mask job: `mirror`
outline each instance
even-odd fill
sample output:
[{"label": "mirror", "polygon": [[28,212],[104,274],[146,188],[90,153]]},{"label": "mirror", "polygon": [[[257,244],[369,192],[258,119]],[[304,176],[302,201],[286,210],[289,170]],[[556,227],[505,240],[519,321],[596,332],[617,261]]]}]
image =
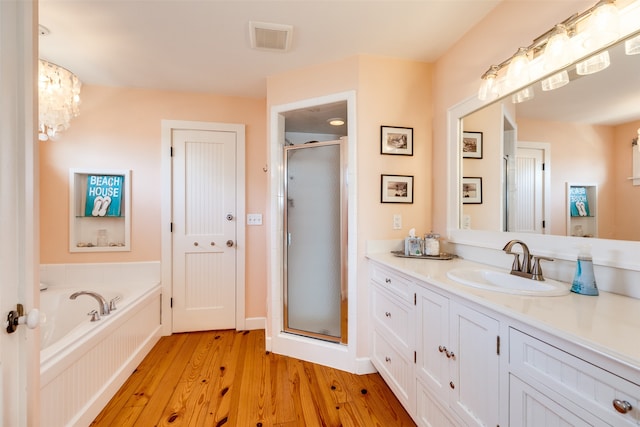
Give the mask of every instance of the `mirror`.
[{"label": "mirror", "polygon": [[[625,55],[625,43],[623,39],[607,49],[611,58],[609,67],[598,73],[580,76],[572,66],[567,69],[572,82],[554,91],[543,91],[540,82],[534,84],[535,99],[513,105],[510,94],[461,118],[463,137],[460,182],[462,182],[459,227],[463,229],[518,232],[624,240],[640,240],[640,226],[636,220],[640,202],[640,179],[632,180],[631,176],[640,176],[640,153],[637,145],[632,147],[632,140],[637,137],[640,120],[640,55]],[[632,165],[637,162],[635,174]]]}]

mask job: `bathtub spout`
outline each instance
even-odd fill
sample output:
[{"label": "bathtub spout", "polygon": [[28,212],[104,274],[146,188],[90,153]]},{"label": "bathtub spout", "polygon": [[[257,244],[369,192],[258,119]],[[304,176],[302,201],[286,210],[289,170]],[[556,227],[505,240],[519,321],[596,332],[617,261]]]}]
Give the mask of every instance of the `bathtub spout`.
[{"label": "bathtub spout", "polygon": [[88,295],[93,297],[99,302],[100,306],[100,315],[106,315],[110,314],[110,310],[109,305],[105,298],[99,294],[95,292],[91,291],[81,291],[73,293],[69,298],[74,301],[79,295]]}]

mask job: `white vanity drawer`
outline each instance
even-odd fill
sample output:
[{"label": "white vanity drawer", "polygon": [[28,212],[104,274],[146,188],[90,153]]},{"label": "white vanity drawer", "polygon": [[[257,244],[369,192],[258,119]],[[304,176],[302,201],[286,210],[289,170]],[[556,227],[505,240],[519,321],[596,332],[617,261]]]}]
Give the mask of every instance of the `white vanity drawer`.
[{"label": "white vanity drawer", "polygon": [[414,398],[415,376],[413,374],[413,361],[402,356],[387,340],[380,332],[374,329],[372,336],[372,360],[379,372],[393,391],[396,396],[410,413],[413,413],[413,407],[412,403]]},{"label": "white vanity drawer", "polygon": [[370,272],[372,280],[379,284],[403,300],[408,302],[413,303],[412,282],[407,278],[393,271],[375,263],[371,263],[371,268]]},{"label": "white vanity drawer", "polygon": [[371,307],[373,319],[376,323],[376,328],[382,329],[398,343],[400,349],[403,349],[408,356],[411,351],[411,338],[414,331],[415,327],[412,323],[412,306],[400,301],[387,292],[378,285],[372,286],[371,301]]},{"label": "white vanity drawer", "polygon": [[[510,370],[523,380],[542,390],[547,390],[546,394],[565,398],[609,424],[616,426],[636,426],[640,424],[640,387],[608,371],[515,329],[510,329]],[[614,407],[614,401],[619,405],[626,402],[633,408],[624,413],[618,412]]]}]

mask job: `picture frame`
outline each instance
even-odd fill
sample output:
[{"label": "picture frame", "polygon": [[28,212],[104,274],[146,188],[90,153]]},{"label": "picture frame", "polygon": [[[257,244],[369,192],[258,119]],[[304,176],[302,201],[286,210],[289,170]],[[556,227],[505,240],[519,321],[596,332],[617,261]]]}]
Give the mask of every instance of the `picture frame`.
[{"label": "picture frame", "polygon": [[381,126],[381,154],[413,156],[413,128],[403,127]]},{"label": "picture frame", "polygon": [[414,177],[406,175],[387,175],[383,174],[381,177],[381,203],[402,203],[413,204],[413,183]]},{"label": "picture frame", "polygon": [[464,131],[462,139],[462,152],[463,158],[483,159],[483,132],[478,132]]},{"label": "picture frame", "polygon": [[463,177],[462,180],[462,189],[461,187],[463,204],[482,204],[482,177]]}]

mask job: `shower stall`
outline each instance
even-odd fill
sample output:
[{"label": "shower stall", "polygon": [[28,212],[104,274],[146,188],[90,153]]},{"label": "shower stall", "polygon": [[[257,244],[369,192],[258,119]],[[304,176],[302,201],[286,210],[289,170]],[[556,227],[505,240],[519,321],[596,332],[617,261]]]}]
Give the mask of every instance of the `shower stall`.
[{"label": "shower stall", "polygon": [[289,333],[345,344],[347,343],[347,237],[346,138],[337,141],[315,142],[284,147],[284,295],[284,330]]}]

